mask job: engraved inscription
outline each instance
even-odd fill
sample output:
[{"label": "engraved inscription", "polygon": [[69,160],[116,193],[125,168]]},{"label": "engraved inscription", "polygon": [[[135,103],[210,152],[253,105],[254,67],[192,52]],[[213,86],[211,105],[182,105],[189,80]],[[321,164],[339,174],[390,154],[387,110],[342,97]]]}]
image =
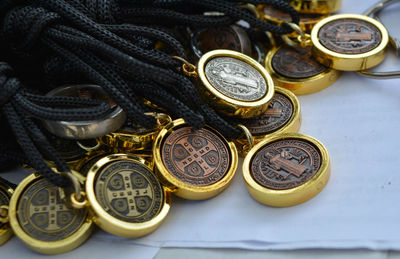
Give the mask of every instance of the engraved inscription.
[{"label": "engraved inscription", "polygon": [[374,25],[366,21],[357,19],[347,18],[345,19],[340,19],[332,21],[322,26],[318,34],[319,40],[322,45],[332,51],[345,54],[361,54],[372,50],[380,44],[382,36],[378,28]]},{"label": "engraved inscription", "polygon": [[284,47],[277,50],[272,59],[272,66],[275,71],[279,74],[286,77],[290,78],[299,79],[307,78],[315,76],[327,70],[327,68],[318,62],[312,57],[311,50],[309,47],[305,48],[298,48]]},{"label": "engraved inscription", "polygon": [[268,108],[265,113],[256,118],[243,120],[240,122],[247,127],[251,133],[255,136],[260,136],[268,134],[273,132],[281,128],[286,125],[292,116],[294,111],[293,105],[290,99],[285,95],[280,93],[276,93],[274,97],[270,102]]},{"label": "engraved inscription", "polygon": [[168,136],[162,146],[162,159],[165,166],[172,175],[185,183],[198,186],[205,186],[214,184],[223,178],[229,170],[230,166],[230,161],[229,148],[226,142],[213,132],[205,128],[198,130],[191,127],[184,127],[175,131]]},{"label": "engraved inscription", "polygon": [[281,190],[294,188],[303,184],[310,180],[314,176],[321,166],[321,158],[320,154],[315,146],[307,141],[296,139],[288,139],[284,140],[279,140],[265,146],[255,154],[250,166],[251,174],[254,180],[261,185],[267,188]]},{"label": "engraved inscription", "polygon": [[26,233],[35,238],[44,241],[58,241],[68,237],[78,230],[85,221],[87,213],[86,209],[77,210],[69,208],[61,201],[57,187],[49,182],[45,179],[41,179],[28,186],[19,199],[17,207],[18,211],[17,217],[21,227]]},{"label": "engraved inscription", "polygon": [[218,57],[210,60],[205,67],[205,74],[211,85],[223,94],[231,98],[241,101],[256,101],[264,97],[267,91],[267,84],[260,72],[249,64],[237,59],[229,57]]},{"label": "engraved inscription", "polygon": [[141,163],[127,160],[113,162],[99,172],[94,183],[96,198],[106,212],[116,218],[126,222],[135,223],[140,223],[149,221],[157,215],[162,208],[165,199],[163,190],[160,184],[150,169]]}]

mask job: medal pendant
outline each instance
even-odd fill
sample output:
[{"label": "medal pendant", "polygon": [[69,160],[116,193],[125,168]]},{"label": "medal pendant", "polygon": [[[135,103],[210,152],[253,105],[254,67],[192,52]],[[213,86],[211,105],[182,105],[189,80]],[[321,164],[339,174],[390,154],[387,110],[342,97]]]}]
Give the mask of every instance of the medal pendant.
[{"label": "medal pendant", "polygon": [[112,154],[95,161],[88,172],[85,186],[87,198],[94,215],[94,220],[97,225],[104,230],[112,234],[119,236],[132,238],[146,235],[152,232],[161,224],[168,214],[170,207],[170,195],[159,182],[151,169],[151,164],[145,160],[136,156],[125,154]]},{"label": "medal pendant", "polygon": [[271,75],[275,83],[275,85],[283,87],[290,90],[297,95],[308,94],[322,90],[334,83],[340,76],[341,72],[325,66],[318,62],[312,55],[310,47],[297,47],[284,46],[271,50],[268,54],[266,60],[266,69]]},{"label": "medal pendant", "polygon": [[11,187],[4,181],[0,179],[0,218],[1,216],[0,225],[0,246],[6,242],[12,237],[13,233],[9,223],[9,218],[7,218],[7,215],[9,210],[9,206],[10,200],[14,191],[12,187]]},{"label": "medal pendant", "polygon": [[195,129],[184,122],[182,118],[170,123],[161,131],[157,137],[153,147],[153,151],[156,167],[156,172],[164,185],[169,187],[174,194],[185,199],[198,200],[208,199],[218,194],[227,188],[235,173],[237,168],[238,158],[236,147],[233,143],[227,142],[223,136],[215,130],[207,126],[201,129]]},{"label": "medal pendant", "polygon": [[274,135],[265,139],[252,148],[246,157],[243,164],[243,176],[248,190],[252,197],[261,203],[271,206],[280,207],[293,206],[304,202],[310,199],[319,193],[325,186],[329,178],[330,169],[328,152],[324,146],[317,140],[304,134],[294,133]]},{"label": "medal pendant", "polygon": [[79,246],[90,236],[93,226],[86,209],[73,209],[65,205],[60,198],[58,187],[52,184],[46,179],[36,174],[31,174],[20,183],[16,189],[11,199],[9,211],[10,224],[14,232],[28,247],[37,252],[45,254],[58,254],[67,252]]},{"label": "medal pendant", "polygon": [[214,50],[203,55],[200,59],[197,68],[197,73],[199,77],[199,81],[197,85],[199,93],[207,103],[216,110],[229,116],[248,118],[255,117],[265,112],[269,102],[272,98],[274,93],[274,85],[272,79],[262,66],[258,62],[247,56],[238,52],[227,50]]},{"label": "medal pendant", "polygon": [[[269,104],[268,108],[264,114],[256,118],[248,119],[243,119],[239,122],[246,127],[250,132],[253,138],[254,144],[256,144],[263,140],[264,138],[274,134],[298,132],[301,124],[301,115],[299,102],[296,96],[290,91],[279,87],[275,87],[275,95]],[[247,148],[248,142],[246,138],[234,140],[236,146],[240,155],[244,157],[248,152]]]},{"label": "medal pendant", "polygon": [[313,45],[312,50],[313,56],[321,63],[328,67],[339,70],[346,71],[358,71],[368,69],[377,65],[383,61],[386,53],[386,49],[389,39],[388,33],[385,27],[379,22],[369,17],[363,15],[347,14],[341,14],[328,17],[320,21],[313,29],[311,33],[311,40]]},{"label": "medal pendant", "polygon": [[340,10],[342,2],[342,0],[292,0],[289,2],[298,12],[302,13],[313,14],[328,14],[336,12]]}]

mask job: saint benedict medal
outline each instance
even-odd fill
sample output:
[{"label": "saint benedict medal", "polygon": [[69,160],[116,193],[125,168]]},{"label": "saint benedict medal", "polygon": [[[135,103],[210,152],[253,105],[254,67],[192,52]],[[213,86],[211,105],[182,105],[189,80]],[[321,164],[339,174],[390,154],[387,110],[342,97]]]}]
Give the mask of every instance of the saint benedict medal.
[{"label": "saint benedict medal", "polygon": [[[296,96],[290,91],[279,87],[275,87],[275,95],[269,104],[268,108],[264,114],[256,118],[239,120],[239,122],[249,130],[253,139],[255,145],[265,138],[273,134],[296,132],[299,130],[301,123],[301,115],[299,102]],[[249,144],[246,138],[240,138],[234,140],[239,153],[241,156],[245,156],[249,150],[245,147]]]},{"label": "saint benedict medal", "polygon": [[124,154],[112,154],[99,159],[88,169],[87,178],[85,185],[86,193],[90,208],[94,215],[94,220],[99,227],[108,232],[115,235],[125,237],[139,237],[153,232],[163,221],[169,212],[170,206],[170,196],[160,184],[151,169],[150,163],[143,159],[136,156]]},{"label": "saint benedict medal", "polygon": [[251,149],[244,161],[243,166],[243,176],[248,190],[252,197],[258,201],[264,204],[277,207],[283,207],[297,205],[310,199],[319,193],[325,186],[329,178],[329,157],[326,148],[317,140],[303,134],[293,133],[279,134],[266,138]]},{"label": "saint benedict medal", "polygon": [[358,71],[368,69],[377,65],[383,61],[386,53],[386,49],[389,39],[388,33],[385,27],[379,22],[369,17],[363,15],[345,14],[341,14],[328,17],[320,21],[313,29],[311,33],[311,40],[313,45],[312,50],[313,55],[318,61],[326,66],[339,70],[348,71]]},{"label": "saint benedict medal", "polygon": [[206,102],[207,102],[219,112],[232,116],[246,118],[252,118],[264,113],[268,106],[268,102],[272,99],[274,92],[274,87],[272,79],[262,66],[258,62],[243,54],[238,52],[227,50],[214,50],[205,54],[200,58],[197,69],[197,74],[200,80],[196,84],[200,94]]},{"label": "saint benedict medal", "polygon": [[179,119],[170,123],[161,131],[157,137],[153,147],[153,151],[156,167],[156,171],[159,176],[161,181],[173,191],[177,196],[188,199],[199,200],[210,198],[218,194],[227,188],[235,173],[237,166],[237,151],[234,144],[226,141],[222,135],[210,127],[207,126],[201,129],[196,129],[185,123],[183,119]]},{"label": "saint benedict medal", "polygon": [[13,234],[13,232],[10,226],[9,222],[9,218],[8,214],[9,210],[9,206],[10,200],[14,191],[13,189],[7,182],[0,178],[0,245],[4,244],[6,242],[10,239]]},{"label": "saint benedict medal", "polygon": [[284,46],[271,50],[268,54],[266,60],[266,69],[271,75],[276,85],[283,87],[290,90],[296,95],[309,94],[319,91],[333,84],[340,77],[340,72],[334,69],[325,66],[318,62],[312,55],[310,47],[297,47]]},{"label": "saint benedict medal", "polygon": [[57,254],[67,252],[79,246],[90,236],[93,225],[86,209],[74,209],[64,204],[60,197],[58,187],[50,183],[48,180],[37,174],[31,174],[20,183],[16,189],[11,199],[9,210],[10,224],[14,232],[28,247],[37,252],[45,254]]}]

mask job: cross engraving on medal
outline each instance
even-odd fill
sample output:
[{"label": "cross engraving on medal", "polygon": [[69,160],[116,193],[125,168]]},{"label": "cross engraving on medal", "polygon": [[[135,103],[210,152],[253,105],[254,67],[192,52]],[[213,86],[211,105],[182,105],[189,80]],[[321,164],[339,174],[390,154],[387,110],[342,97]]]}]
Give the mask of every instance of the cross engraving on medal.
[{"label": "cross engraving on medal", "polygon": [[35,214],[40,213],[46,213],[48,217],[48,224],[46,228],[44,229],[49,230],[55,230],[60,229],[60,228],[57,216],[60,212],[70,212],[71,210],[60,200],[58,196],[58,192],[56,188],[50,188],[52,189],[47,189],[49,195],[48,198],[48,203],[44,205],[37,205],[31,204],[30,209],[30,213],[31,219]]},{"label": "cross engraving on medal", "polygon": [[120,190],[115,190],[107,189],[107,195],[110,201],[117,199],[126,199],[128,203],[127,204],[129,211],[125,216],[131,216],[133,217],[143,214],[138,211],[136,202],[135,201],[135,197],[140,197],[147,196],[151,199],[153,198],[152,189],[148,183],[146,188],[138,188],[132,184],[131,177],[132,171],[122,171],[118,173],[122,176],[124,189]]},{"label": "cross engraving on medal", "polygon": [[[289,175],[293,175],[297,177],[297,178],[301,177],[302,174],[306,172],[308,168],[303,165],[303,163],[308,159],[304,156],[296,156],[289,151],[281,151],[281,153],[274,155],[270,154],[270,153],[266,155],[270,158],[269,161],[268,165],[275,170],[277,170],[275,172],[282,176],[279,172],[279,171],[283,170],[289,174],[287,175],[282,177],[286,180]],[[297,163],[293,161],[292,160],[298,161],[297,162]]]}]

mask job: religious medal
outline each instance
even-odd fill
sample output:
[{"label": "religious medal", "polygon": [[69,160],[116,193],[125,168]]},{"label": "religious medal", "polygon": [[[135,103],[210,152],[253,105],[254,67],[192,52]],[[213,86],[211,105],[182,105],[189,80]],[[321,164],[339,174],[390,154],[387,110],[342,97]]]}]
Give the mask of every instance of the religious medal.
[{"label": "religious medal", "polygon": [[9,215],[8,217],[9,206],[10,200],[14,191],[14,189],[4,180],[0,178],[0,245],[4,244],[6,242],[12,237],[13,233],[9,223]]},{"label": "religious medal", "polygon": [[279,207],[283,207],[297,205],[310,199],[319,193],[325,186],[329,178],[329,157],[326,148],[317,140],[304,134],[294,133],[272,135],[266,138],[251,149],[244,161],[243,166],[243,176],[248,190],[252,197],[261,203],[272,206]]},{"label": "religious medal", "polygon": [[178,119],[167,125],[159,134],[156,139],[153,147],[153,151],[157,174],[164,185],[170,188],[177,196],[188,199],[199,200],[210,198],[218,194],[227,188],[235,173],[237,166],[238,160],[236,147],[233,143],[226,141],[224,137],[215,130],[208,126],[200,129],[196,129],[185,123],[183,119]]},{"label": "religious medal", "polygon": [[[294,132],[298,132],[301,124],[301,115],[299,102],[296,96],[290,91],[279,87],[275,87],[275,95],[269,104],[268,108],[264,114],[256,118],[239,120],[239,123],[246,127],[249,131],[255,145],[265,138],[273,134],[287,133]],[[233,140],[241,156],[245,156],[251,147],[246,139],[242,138]]]},{"label": "religious medal", "polygon": [[312,56],[310,47],[304,47],[306,48],[299,47],[281,46],[270,51],[267,56],[266,61],[266,69],[271,75],[276,85],[283,87],[290,90],[296,95],[309,94],[319,91],[333,84],[339,77],[341,73],[335,69],[329,68],[316,61],[316,59]]},{"label": "religious medal", "polygon": [[203,55],[200,59],[198,64],[196,73],[200,79],[197,83],[199,93],[203,98],[207,102],[218,111],[229,116],[248,118],[255,117],[263,113],[267,109],[268,103],[272,98],[274,93],[274,87],[272,79],[262,66],[258,62],[243,54],[238,52],[227,50],[214,50]]},{"label": "religious medal", "polygon": [[92,222],[89,218],[88,212],[85,208],[81,209],[75,209],[68,206],[60,199],[59,188],[38,174],[31,174],[19,184],[11,198],[9,212],[10,224],[14,232],[28,247],[37,252],[45,254],[57,254],[67,252],[79,246],[90,236],[93,226]]},{"label": "religious medal", "polygon": [[379,22],[369,17],[363,15],[347,14],[341,14],[328,17],[319,22],[313,29],[311,33],[311,40],[313,45],[312,50],[313,55],[318,61],[326,66],[339,70],[348,71],[358,71],[367,69],[376,66],[384,60],[389,39],[388,33],[385,27]]},{"label": "religious medal", "polygon": [[159,182],[152,171],[152,165],[144,159],[133,155],[125,154],[113,154],[101,158],[94,162],[88,170],[85,184],[88,206],[93,213],[95,223],[104,230],[112,234],[124,237],[139,237],[153,232],[163,221],[169,212],[170,206],[170,195]]},{"label": "religious medal", "polygon": [[342,0],[290,0],[289,2],[298,12],[302,13],[323,14],[328,14],[336,12],[340,10],[342,2]]}]

